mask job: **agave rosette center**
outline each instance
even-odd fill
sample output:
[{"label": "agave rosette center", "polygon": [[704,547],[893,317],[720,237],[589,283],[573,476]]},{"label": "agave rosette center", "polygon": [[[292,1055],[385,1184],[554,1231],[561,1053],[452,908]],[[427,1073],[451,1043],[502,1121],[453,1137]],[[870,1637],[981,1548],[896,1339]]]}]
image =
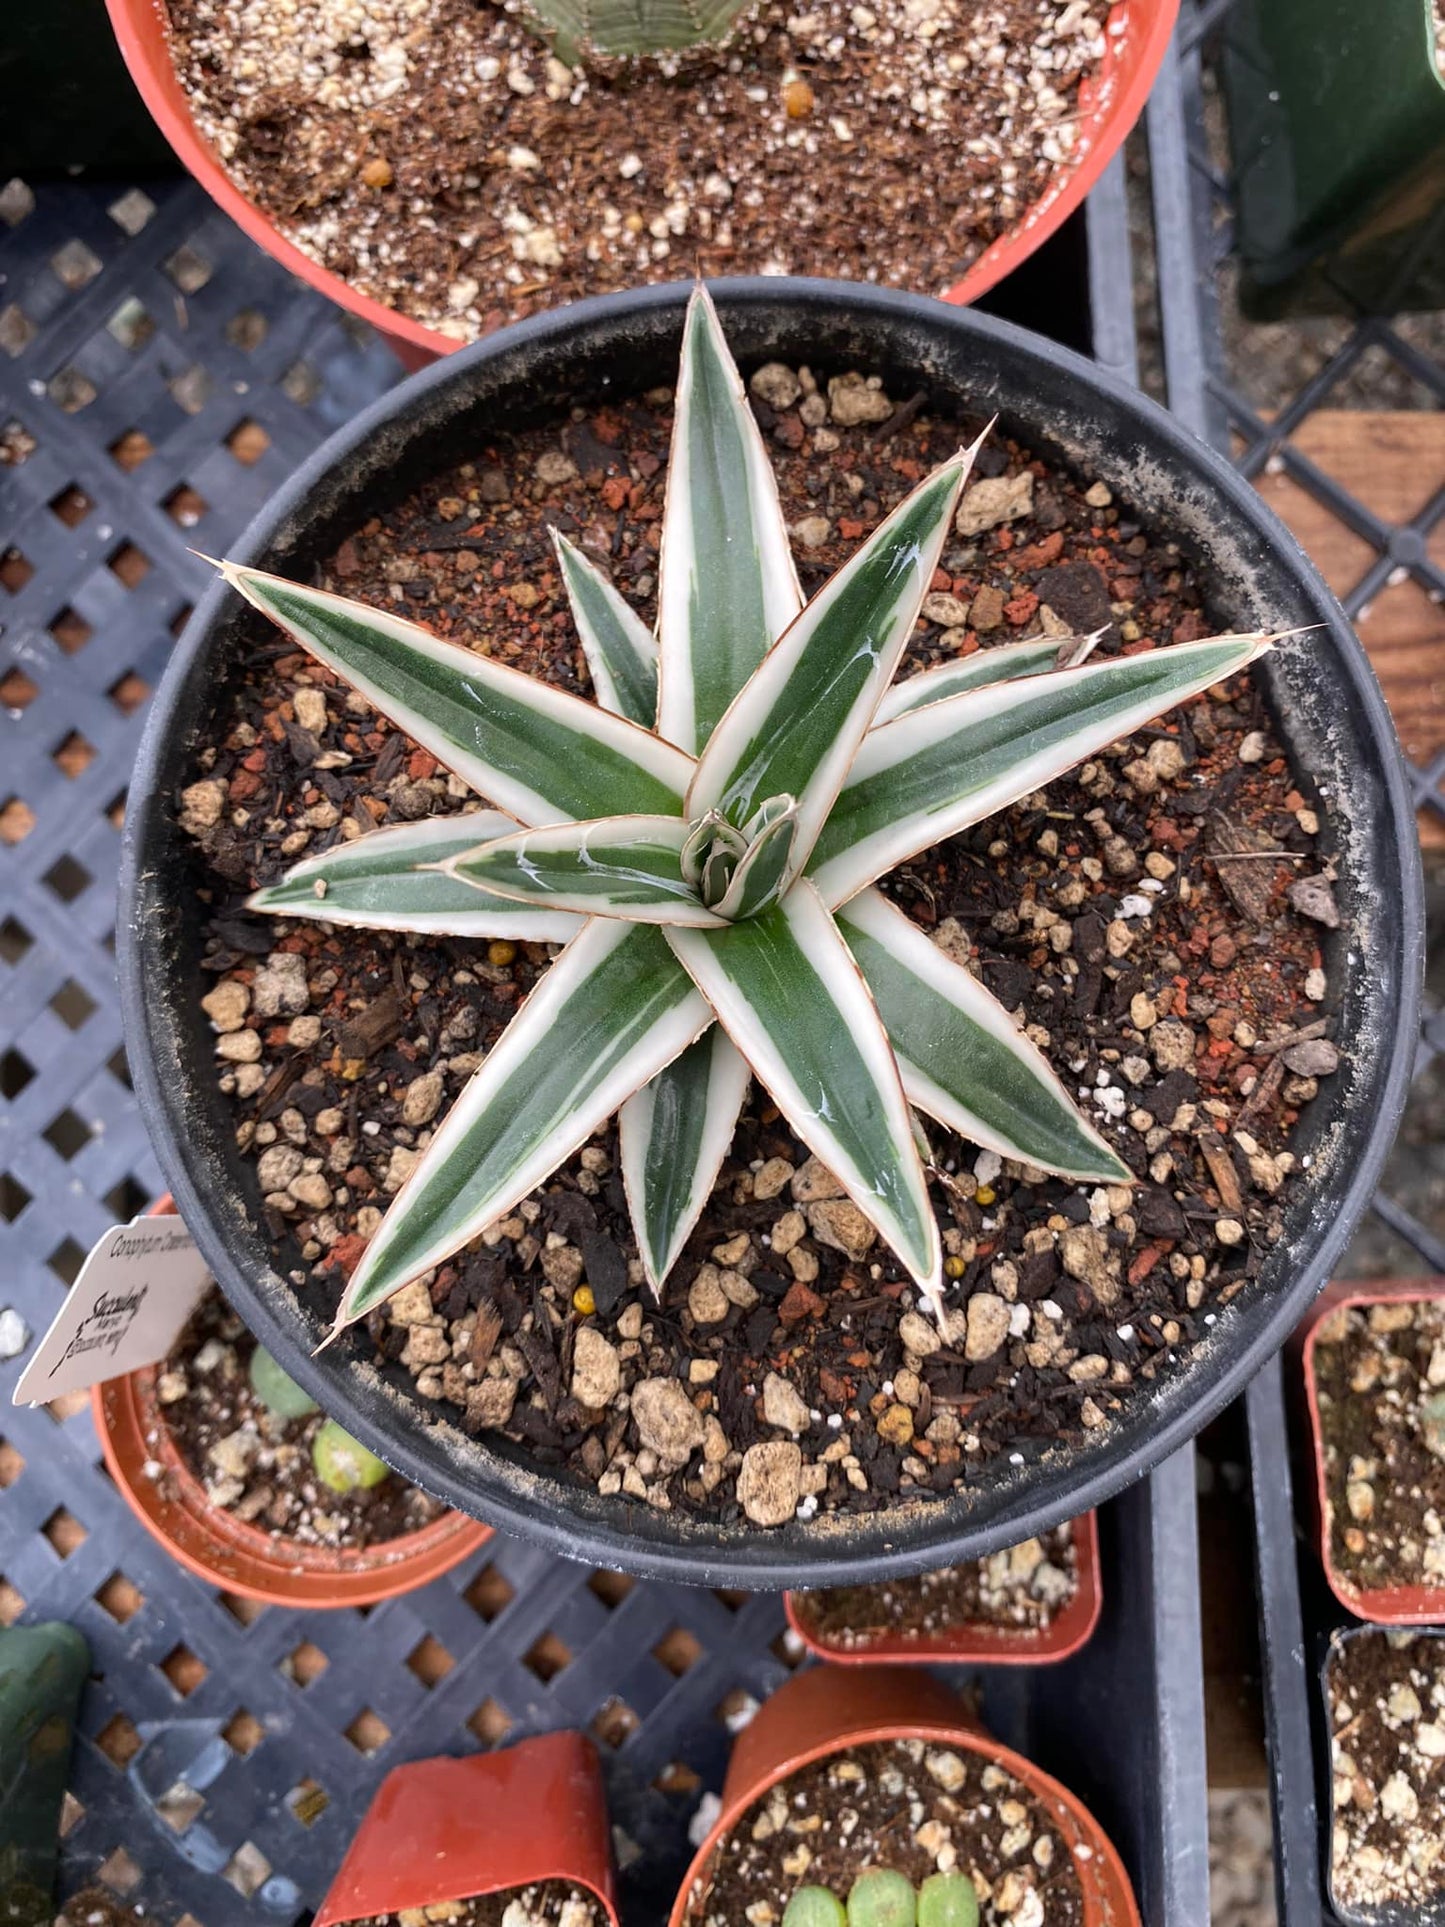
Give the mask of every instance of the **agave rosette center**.
[{"label": "agave rosette center", "polygon": [[979,445],[961,451],[920,482],[808,602],[799,586],[771,465],[711,300],[699,287],[687,311],[663,524],[655,634],[586,554],[558,533],[556,556],[598,700],[589,704],[388,613],[227,562],[227,580],[492,807],[379,830],[310,857],[252,898],[254,909],[363,927],[564,945],[428,1143],[348,1282],[334,1325],[339,1330],[480,1236],[617,1115],[621,1166],[643,1267],[659,1293],[719,1176],[752,1075],[896,1254],[936,1313],[944,1309],[941,1252],[917,1112],[998,1153],[1081,1182],[1129,1182],[1131,1170],[1074,1104],[1036,1047],[971,972],[942,951],[874,885],[890,869],[1010,804],[1261,655],[1271,638],[1237,634],[1109,660],[1086,661],[1097,638],[1032,638],[895,680]]}]

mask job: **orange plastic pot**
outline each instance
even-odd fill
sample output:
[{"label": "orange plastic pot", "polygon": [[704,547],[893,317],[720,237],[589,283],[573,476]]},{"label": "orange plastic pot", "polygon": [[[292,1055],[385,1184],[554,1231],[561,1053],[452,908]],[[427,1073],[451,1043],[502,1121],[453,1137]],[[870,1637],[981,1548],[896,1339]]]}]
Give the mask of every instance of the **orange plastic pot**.
[{"label": "orange plastic pot", "polygon": [[316,1916],[313,1927],[340,1927],[341,1923],[526,1887],[545,1880],[565,1880],[596,1895],[612,1927],[617,1927],[615,1883],[603,1784],[594,1748],[580,1733],[559,1732],[528,1740],[505,1750],[458,1759],[436,1758],[398,1767],[384,1779]]},{"label": "orange plastic pot", "polygon": [[836,1664],[976,1664],[1031,1665],[1060,1661],[1078,1651],[1095,1632],[1102,1605],[1097,1517],[1092,1510],[1072,1522],[1076,1580],[1075,1592],[1067,1607],[1042,1628],[1011,1627],[982,1623],[963,1624],[914,1638],[883,1630],[849,1646],[825,1639],[809,1628],[801,1604],[807,1593],[786,1592],[783,1599],[789,1624],[808,1650],[820,1658]]},{"label": "orange plastic pot", "polygon": [[1367,1621],[1387,1625],[1438,1625],[1445,1617],[1445,1588],[1406,1584],[1374,1588],[1357,1588],[1333,1563],[1331,1548],[1333,1507],[1327,1475],[1324,1434],[1315,1366],[1315,1353],[1322,1323],[1337,1310],[1382,1303],[1445,1301],[1445,1280],[1424,1279],[1330,1284],[1320,1296],[1310,1314],[1297,1330],[1291,1348],[1299,1357],[1314,1460],[1313,1523],[1319,1555],[1329,1587],[1346,1610]]},{"label": "orange plastic pot", "polygon": [[997,1764],[1020,1781],[1046,1812],[1067,1845],[1082,1887],[1084,1927],[1140,1927],[1140,1918],[1126,1871],[1110,1839],[1080,1801],[1049,1775],[987,1733],[953,1692],[931,1673],[872,1665],[842,1672],[829,1667],[801,1671],[771,1696],[735,1741],[723,1789],[720,1816],[689,1867],[673,1907],[669,1927],[702,1917],[701,1902],[715,1850],[750,1809],[772,1787],[822,1758],[873,1742],[922,1738],[944,1740],[955,1749]]},{"label": "orange plastic pot", "polygon": [[[1069,161],[1057,168],[1045,193],[1008,232],[995,241],[943,297],[952,303],[970,304],[998,283],[1047,240],[1082,203],[1120,147],[1142,111],[1172,34],[1180,0],[1117,0],[1108,12],[1105,53],[1098,73],[1080,88],[1075,119],[1077,144]],[[246,197],[197,128],[171,58],[165,0],[106,0],[111,19],[126,66],[155,121],[187,170],[249,237],[301,279],[379,330],[410,370],[418,368],[462,344],[366,296],[301,251]]]},{"label": "orange plastic pot", "polygon": [[[244,1523],[210,1502],[204,1489],[179,1452],[156,1396],[157,1367],[151,1366],[92,1387],[92,1411],[108,1470],[136,1517],[175,1559],[200,1577],[225,1590],[269,1603],[314,1609],[367,1605],[416,1589],[451,1569],[490,1539],[491,1527],[453,1510],[419,1530],[373,1546],[340,1549],[306,1545]],[[176,1209],[168,1196],[155,1207],[155,1214],[170,1215]],[[158,1462],[164,1472],[159,1478],[146,1475]]]}]

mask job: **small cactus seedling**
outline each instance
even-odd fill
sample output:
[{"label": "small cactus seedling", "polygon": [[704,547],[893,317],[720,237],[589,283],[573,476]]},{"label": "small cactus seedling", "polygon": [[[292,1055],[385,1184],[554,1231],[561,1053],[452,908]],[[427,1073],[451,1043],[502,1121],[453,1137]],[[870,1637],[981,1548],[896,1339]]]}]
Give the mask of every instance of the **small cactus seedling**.
[{"label": "small cactus seedling", "polygon": [[576,66],[587,53],[613,57],[656,55],[721,44],[728,36],[748,0],[527,0],[527,10],[539,32],[549,41],[557,57],[570,66]]},{"label": "small cactus seedling", "polygon": [[1425,1446],[1437,1458],[1445,1459],[1445,1392],[1436,1392],[1421,1403],[1421,1429]]},{"label": "small cactus seedling", "polygon": [[281,1368],[267,1351],[258,1345],[252,1355],[249,1371],[250,1381],[256,1396],[267,1409],[280,1418],[291,1420],[308,1417],[319,1409],[299,1385]]},{"label": "small cactus seedling", "polygon": [[327,1419],[318,1430],[312,1445],[312,1460],[317,1476],[331,1491],[347,1494],[378,1486],[388,1475],[388,1467],[333,1420]]},{"label": "small cactus seedling", "polygon": [[857,1877],[848,1895],[846,1909],[848,1927],[915,1927],[917,1904],[916,1891],[904,1875],[892,1870],[879,1868],[869,1870]]},{"label": "small cactus seedling", "polygon": [[917,1913],[917,1927],[978,1927],[980,1917],[979,1900],[973,1881],[966,1875],[955,1872],[933,1874],[925,1879],[919,1890]]},{"label": "small cactus seedling", "polygon": [[792,1896],[784,1912],[782,1927],[979,1927],[979,1901],[973,1881],[965,1874],[956,1872],[931,1874],[917,1891],[901,1872],[877,1867],[863,1872],[853,1884],[844,1906],[829,1889],[815,1885],[801,1888]]},{"label": "small cactus seedling", "polygon": [[830,1890],[814,1885],[800,1888],[788,1902],[784,1913],[782,1927],[847,1927],[847,1916],[844,1906]]}]

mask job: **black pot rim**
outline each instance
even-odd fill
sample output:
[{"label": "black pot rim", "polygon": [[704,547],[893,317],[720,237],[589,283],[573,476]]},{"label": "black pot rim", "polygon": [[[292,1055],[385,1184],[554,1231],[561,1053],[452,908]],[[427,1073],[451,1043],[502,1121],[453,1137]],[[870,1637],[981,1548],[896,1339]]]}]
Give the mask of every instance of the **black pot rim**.
[{"label": "black pot rim", "polygon": [[[985,1518],[957,1519],[946,1500],[852,1518],[779,1528],[713,1527],[539,1475],[491,1453],[464,1478],[450,1444],[474,1454],[476,1445],[413,1397],[404,1401],[340,1346],[309,1356],[294,1288],[244,1257],[245,1212],[220,1167],[202,1156],[184,1114],[183,1094],[159,1067],[183,1056],[166,999],[148,993],[147,969],[161,966],[149,927],[166,895],[150,856],[166,825],[165,759],[183,693],[232,594],[218,579],[197,604],[151,706],[134,774],[122,854],[118,940],[123,1020],[135,1088],[166,1183],[224,1292],[288,1372],[404,1477],[498,1527],[561,1555],[676,1582],[774,1588],[852,1583],[926,1569],[1021,1541],[1103,1502],[1190,1439],[1230,1401],[1281,1343],[1331,1271],[1372,1194],[1409,1091],[1423,962],[1423,892],[1413,812],[1394,729],[1373,672],[1341,609],[1299,545],[1234,468],[1155,404],[1106,369],[1004,321],[930,298],[867,285],[783,277],[737,277],[708,284],[725,317],[781,309],[878,329],[881,340],[965,344],[1045,365],[1111,419],[1120,418],[1166,457],[1172,474],[1211,490],[1314,608],[1348,688],[1354,724],[1379,768],[1373,822],[1383,826],[1389,875],[1370,877],[1377,901],[1390,905],[1389,951],[1369,960],[1390,994],[1374,1035],[1366,1117],[1345,1108],[1349,1165],[1327,1224],[1311,1223],[1304,1260],[1254,1318],[1246,1343],[1201,1345],[1156,1391],[1135,1393],[1131,1410],[1154,1404],[1141,1426],[1127,1414],[1084,1454],[1067,1453],[1022,1475]],[[272,498],[231,550],[241,560],[263,555],[332,472],[375,435],[396,429],[452,386],[463,390],[472,370],[509,357],[532,367],[586,336],[638,327],[678,332],[689,285],[679,282],[587,300],[510,326],[410,377],[331,436]],[[1191,1394],[1167,1393],[1185,1378]]]}]

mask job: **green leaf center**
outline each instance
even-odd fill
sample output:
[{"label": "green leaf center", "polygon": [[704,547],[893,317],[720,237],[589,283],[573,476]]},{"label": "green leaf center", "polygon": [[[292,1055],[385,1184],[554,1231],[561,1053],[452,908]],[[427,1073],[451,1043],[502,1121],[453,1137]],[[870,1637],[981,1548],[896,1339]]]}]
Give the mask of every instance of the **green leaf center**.
[{"label": "green leaf center", "polygon": [[705,907],[731,922],[755,916],[779,898],[794,876],[789,864],[796,833],[797,803],[791,796],[779,795],[765,801],[741,828],[736,827],[719,811],[712,808],[692,821],[679,857],[683,876]]}]

